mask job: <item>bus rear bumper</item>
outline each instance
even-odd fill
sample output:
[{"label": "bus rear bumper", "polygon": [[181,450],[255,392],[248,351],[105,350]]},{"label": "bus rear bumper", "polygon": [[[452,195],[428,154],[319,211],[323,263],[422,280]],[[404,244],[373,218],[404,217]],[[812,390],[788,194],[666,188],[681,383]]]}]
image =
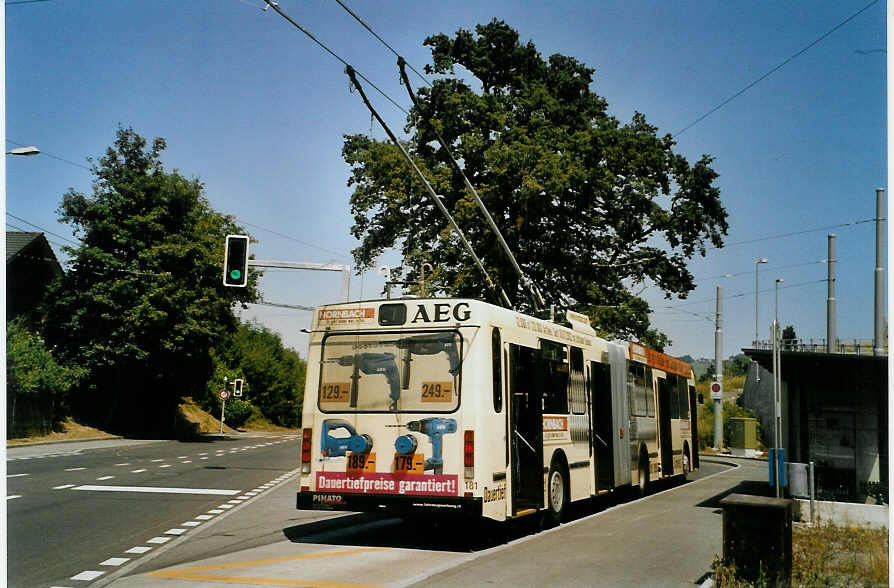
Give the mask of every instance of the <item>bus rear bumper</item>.
[{"label": "bus rear bumper", "polygon": [[298,491],[297,496],[297,510],[330,510],[392,514],[396,516],[482,517],[482,499],[478,497],[442,497],[391,495],[326,493],[307,491]]}]

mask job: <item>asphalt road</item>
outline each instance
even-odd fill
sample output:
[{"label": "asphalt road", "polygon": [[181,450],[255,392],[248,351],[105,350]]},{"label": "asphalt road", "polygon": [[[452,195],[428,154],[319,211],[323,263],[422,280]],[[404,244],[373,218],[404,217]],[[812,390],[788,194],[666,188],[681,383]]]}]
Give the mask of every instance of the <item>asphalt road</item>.
[{"label": "asphalt road", "polygon": [[430,585],[474,586],[488,584],[524,586],[562,585],[573,586],[692,586],[708,572],[713,555],[721,551],[719,497],[750,484],[766,485],[766,463],[740,461],[736,469],[726,462],[703,460],[701,471],[692,474],[688,482],[655,485],[650,496],[640,500],[598,500],[576,505],[568,522],[550,530],[540,530],[534,517],[512,525],[409,521],[381,516],[294,511],[295,487],[286,483],[176,542],[108,577],[110,588],[210,587],[223,585],[244,586],[393,586]]},{"label": "asphalt road", "polygon": [[295,475],[297,460],[297,435],[269,433],[210,438],[197,442],[119,440],[8,448],[7,455],[8,586],[15,587],[85,586],[139,560],[173,540],[185,538],[237,506],[264,498],[265,493]]}]

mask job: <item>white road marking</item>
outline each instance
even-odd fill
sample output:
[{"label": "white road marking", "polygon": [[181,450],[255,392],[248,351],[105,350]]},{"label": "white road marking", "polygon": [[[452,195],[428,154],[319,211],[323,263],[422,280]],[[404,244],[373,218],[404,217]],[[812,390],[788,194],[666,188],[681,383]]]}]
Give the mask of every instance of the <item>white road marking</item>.
[{"label": "white road marking", "polygon": [[228,504],[233,505],[237,505],[242,503],[242,500],[236,499],[228,501]]},{"label": "white road marking", "polygon": [[234,508],[234,505],[230,504],[223,504],[218,507],[219,508],[226,509],[230,509]]},{"label": "white road marking", "polygon": [[89,571],[84,571],[70,578],[70,579],[74,580],[87,581],[91,581],[106,573],[101,571],[91,571],[87,570]]},{"label": "white road marking", "polygon": [[171,467],[171,464],[165,464],[158,467],[162,468],[166,468]]},{"label": "white road marking", "polygon": [[249,496],[250,497],[255,496],[260,493],[258,492],[260,491],[249,491],[251,492],[246,492],[245,496]]},{"label": "white road marking", "polygon": [[7,500],[18,498],[20,498],[23,496],[19,495],[8,495],[7,498]]},{"label": "white road marking", "polygon": [[66,485],[56,486],[51,489],[58,490],[71,488],[75,486],[74,484],[67,484]]},{"label": "white road marking", "polygon": [[213,515],[203,514],[202,515],[198,515],[194,517],[195,519],[203,521],[208,520],[213,518]]},{"label": "white road marking", "polygon": [[177,536],[184,534],[188,530],[184,529],[178,528],[173,528],[166,531],[165,534],[170,535],[179,535]]},{"label": "white road marking", "polygon": [[69,472],[86,470],[86,468],[84,467],[75,467],[77,468],[72,468],[66,469],[63,471]]},{"label": "white road marking", "polygon": [[97,481],[102,481],[112,479],[116,476],[108,475],[110,476],[105,476],[97,478]]},{"label": "white road marking", "polygon": [[204,455],[208,455],[208,452],[202,452],[197,455],[203,456]]},{"label": "white road marking", "polygon": [[91,485],[82,485],[74,488],[75,490],[94,491],[127,492],[154,493],[185,494],[212,495],[227,495],[231,496],[240,493],[240,490],[217,489],[189,488],[157,487],[129,486],[113,486]]},{"label": "white road marking", "polygon": [[7,478],[21,477],[31,475],[27,473],[21,473],[19,474],[9,474],[8,473]]},{"label": "white road marking", "polygon": [[128,561],[130,561],[130,558],[123,558],[118,557],[114,558],[110,558],[100,563],[99,565],[106,566],[119,566]]},{"label": "white road marking", "polygon": [[184,525],[182,526],[190,527],[194,527],[199,525],[202,523],[199,521],[188,521],[180,524]]},{"label": "white road marking", "polygon": [[150,461],[154,463],[157,462],[161,462],[166,461],[163,459],[154,459]]},{"label": "white road marking", "polygon": [[147,552],[152,549],[151,547],[141,546],[137,546],[125,551],[125,553],[138,554],[142,554]]},{"label": "white road marking", "polygon": [[178,456],[177,459],[185,459],[190,456]]},{"label": "white road marking", "polygon": [[184,460],[186,461],[182,461],[181,464],[188,464],[193,462],[190,460]]},{"label": "white road marking", "polygon": [[206,460],[209,458],[207,457],[201,457],[200,460]]},{"label": "white road marking", "polygon": [[120,463],[114,465],[118,466],[128,466],[132,464],[128,462],[124,463]]},{"label": "white road marking", "polygon": [[206,512],[213,514],[220,514],[224,512],[223,510],[219,509],[213,509]]},{"label": "white road marking", "polygon": [[147,543],[154,544],[163,544],[171,540],[171,538],[167,537],[162,537],[158,536],[147,540]]},{"label": "white road marking", "polygon": [[139,469],[131,471],[131,473],[142,473],[146,471],[146,469]]}]

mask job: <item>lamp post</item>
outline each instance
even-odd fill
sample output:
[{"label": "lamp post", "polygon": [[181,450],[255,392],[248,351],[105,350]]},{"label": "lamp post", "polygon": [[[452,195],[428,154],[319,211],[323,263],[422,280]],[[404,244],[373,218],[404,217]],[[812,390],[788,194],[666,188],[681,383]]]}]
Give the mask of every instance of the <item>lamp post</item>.
[{"label": "lamp post", "polygon": [[36,155],[40,153],[40,151],[37,147],[33,146],[25,146],[19,147],[6,152],[8,155],[31,156]]},{"label": "lamp post", "polygon": [[782,493],[780,476],[785,463],[783,451],[780,446],[782,435],[782,428],[781,417],[782,413],[781,400],[781,387],[782,383],[781,372],[781,350],[778,317],[778,294],[779,284],[784,282],[784,278],[775,278],[775,294],[774,319],[772,326],[774,377],[774,399],[775,449],[773,457],[773,465],[775,472],[774,479],[777,498],[781,498]]},{"label": "lamp post", "polygon": [[756,347],[759,338],[758,331],[758,265],[768,263],[768,258],[760,258],[755,260],[755,335],[753,344]]}]

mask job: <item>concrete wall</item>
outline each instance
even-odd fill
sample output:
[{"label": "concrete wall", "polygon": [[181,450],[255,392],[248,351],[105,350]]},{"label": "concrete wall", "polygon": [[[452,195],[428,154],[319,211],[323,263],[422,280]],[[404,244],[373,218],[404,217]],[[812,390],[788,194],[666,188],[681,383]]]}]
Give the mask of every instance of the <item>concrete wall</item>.
[{"label": "concrete wall", "polygon": [[[887,505],[876,505],[820,501],[814,501],[814,517],[821,522],[833,522],[838,526],[880,528],[887,529],[889,525],[889,513]],[[810,501],[806,499],[796,499],[793,511],[794,519],[801,522],[810,522]]]}]

